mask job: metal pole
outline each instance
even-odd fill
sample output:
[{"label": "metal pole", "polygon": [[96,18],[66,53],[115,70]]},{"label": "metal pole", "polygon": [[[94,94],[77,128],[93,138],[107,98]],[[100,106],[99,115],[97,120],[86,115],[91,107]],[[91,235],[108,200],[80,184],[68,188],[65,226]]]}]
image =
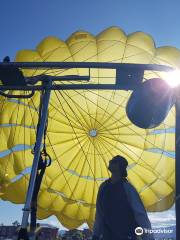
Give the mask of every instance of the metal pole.
[{"label": "metal pole", "polygon": [[176,192],[175,201],[176,219],[176,239],[180,239],[180,87],[178,87],[176,94],[176,102],[175,106],[176,110],[176,121],[175,134],[176,132],[175,143],[176,147],[175,148],[176,152],[175,163],[175,176]]},{"label": "metal pole", "polygon": [[[48,106],[50,98],[51,90],[49,89],[47,90],[45,90],[42,100],[42,111],[41,118],[38,131],[37,133],[36,142],[35,148],[34,157],[30,178],[26,199],[25,205],[23,211],[23,215],[22,219],[21,228],[22,230],[26,230],[28,225],[28,220],[31,208],[31,203],[35,185],[36,173],[37,173],[38,165],[40,154],[41,145],[47,118]],[[44,83],[49,88],[52,84],[52,82],[50,78]],[[23,239],[22,237],[18,239]]]},{"label": "metal pole", "polygon": [[119,63],[99,62],[7,62],[9,63],[4,62],[0,62],[0,67],[12,67],[23,68],[28,69],[28,68],[32,69],[35,68],[35,69],[39,68],[44,69],[42,68],[61,69],[80,68],[88,68],[86,69],[93,68],[99,68],[114,69],[125,70],[129,72],[132,70],[138,71],[142,70],[157,71],[170,71],[175,70],[171,67],[166,65],[150,64],[146,64],[126,63]]}]

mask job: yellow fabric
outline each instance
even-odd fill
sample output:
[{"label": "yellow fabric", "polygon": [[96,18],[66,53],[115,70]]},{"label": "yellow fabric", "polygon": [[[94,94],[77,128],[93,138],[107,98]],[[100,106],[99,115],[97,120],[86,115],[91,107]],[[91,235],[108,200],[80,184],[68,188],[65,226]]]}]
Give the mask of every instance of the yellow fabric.
[{"label": "yellow fabric", "polygon": [[[126,116],[125,107],[131,93],[127,91],[70,90],[68,91],[56,91],[52,93],[49,109],[47,139],[47,151],[52,157],[52,165],[47,169],[38,198],[38,217],[42,219],[54,214],[63,225],[69,228],[77,227],[86,221],[91,227],[94,220],[96,197],[99,185],[109,176],[107,166],[110,159],[117,154],[124,156],[129,161],[128,179],[137,189],[148,211],[160,211],[170,208],[174,201],[174,173],[175,161],[174,157],[175,145],[174,133],[175,119],[174,107],[170,112],[164,122],[155,129],[143,130],[133,125]],[[110,27],[96,36],[86,32],[80,31],[71,35],[67,41],[63,41],[55,37],[47,37],[39,44],[35,50],[23,50],[18,52],[15,61],[38,61],[95,62],[140,63],[153,63],[169,65],[180,69],[180,51],[172,47],[164,47],[156,48],[152,37],[142,32],[137,32],[127,35],[118,27]],[[0,130],[1,135],[0,154],[0,198],[17,203],[24,203],[29,177],[28,169],[32,164],[33,155],[31,153],[35,140],[36,128],[38,117],[39,93],[36,93],[31,99],[19,100],[0,98],[1,107]],[[70,75],[88,75],[88,69],[55,70],[48,69],[42,70],[22,70],[27,77],[44,73],[57,76]],[[115,83],[115,70],[102,70],[93,69],[91,73],[91,83]],[[163,73],[146,71],[144,80],[159,76],[163,77]],[[96,136],[89,135],[94,133]]]}]

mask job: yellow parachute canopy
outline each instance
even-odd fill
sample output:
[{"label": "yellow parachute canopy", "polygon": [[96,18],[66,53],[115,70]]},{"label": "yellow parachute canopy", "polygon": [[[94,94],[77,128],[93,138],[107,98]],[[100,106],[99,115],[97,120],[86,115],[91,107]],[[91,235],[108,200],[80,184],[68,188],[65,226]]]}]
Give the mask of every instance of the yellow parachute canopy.
[{"label": "yellow parachute canopy", "polygon": [[[86,221],[90,227],[94,221],[96,197],[99,186],[104,180],[110,176],[107,167],[109,160],[116,155],[123,155],[128,161],[128,179],[136,188],[148,211],[162,211],[171,207],[174,202],[175,179],[174,175],[175,159],[175,138],[174,134],[175,118],[174,107],[169,113],[164,122],[156,128],[147,130],[138,128],[130,122],[126,114],[125,108],[131,92],[122,90],[86,90],[52,91],[49,108],[47,138],[47,150],[52,158],[52,164],[47,170],[43,180],[38,199],[38,218],[42,219],[52,215],[56,216],[63,225],[69,228],[76,228]],[[118,27],[110,27],[96,36],[86,32],[80,31],[73,33],[65,42],[55,37],[47,37],[33,50],[22,50],[17,53],[16,61],[21,62],[59,62],[103,62],[124,63],[163,64],[180,69],[180,51],[172,47],[164,47],[156,48],[153,39],[148,35],[142,32],[137,32],[127,35]],[[16,100],[0,97],[1,106],[0,131],[1,136],[0,153],[0,197],[4,200],[8,200],[14,203],[24,203],[26,194],[33,157],[31,151],[34,147],[38,117],[39,99],[38,91],[31,99]],[[57,76],[70,75],[87,75],[87,69],[53,70],[48,69],[42,70],[22,70],[26,76],[32,76],[44,73]],[[90,83],[115,83],[115,70],[92,69]],[[164,73],[154,72],[145,72],[144,80],[156,77],[162,77]]]}]

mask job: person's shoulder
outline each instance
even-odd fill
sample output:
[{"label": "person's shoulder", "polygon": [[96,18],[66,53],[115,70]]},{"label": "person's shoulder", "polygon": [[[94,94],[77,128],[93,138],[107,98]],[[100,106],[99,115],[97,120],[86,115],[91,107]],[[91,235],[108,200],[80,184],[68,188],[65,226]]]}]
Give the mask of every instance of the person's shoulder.
[{"label": "person's shoulder", "polygon": [[132,192],[137,192],[136,188],[128,181],[124,181],[123,186],[124,184],[125,189],[126,189]]},{"label": "person's shoulder", "polygon": [[109,185],[109,181],[111,180],[107,179],[105,181],[100,184],[99,190],[104,190],[102,189],[107,188],[105,187]]},{"label": "person's shoulder", "polygon": [[105,181],[101,183],[100,188],[102,188],[107,185],[109,184],[110,180],[111,179],[106,179]]}]

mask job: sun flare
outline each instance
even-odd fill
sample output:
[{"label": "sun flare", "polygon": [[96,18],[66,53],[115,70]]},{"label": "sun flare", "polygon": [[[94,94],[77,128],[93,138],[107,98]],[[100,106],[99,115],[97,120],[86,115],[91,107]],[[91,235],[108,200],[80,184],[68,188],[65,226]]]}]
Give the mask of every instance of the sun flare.
[{"label": "sun flare", "polygon": [[169,86],[173,88],[178,86],[180,83],[180,70],[175,70],[167,73],[166,74],[163,78],[168,84]]}]

